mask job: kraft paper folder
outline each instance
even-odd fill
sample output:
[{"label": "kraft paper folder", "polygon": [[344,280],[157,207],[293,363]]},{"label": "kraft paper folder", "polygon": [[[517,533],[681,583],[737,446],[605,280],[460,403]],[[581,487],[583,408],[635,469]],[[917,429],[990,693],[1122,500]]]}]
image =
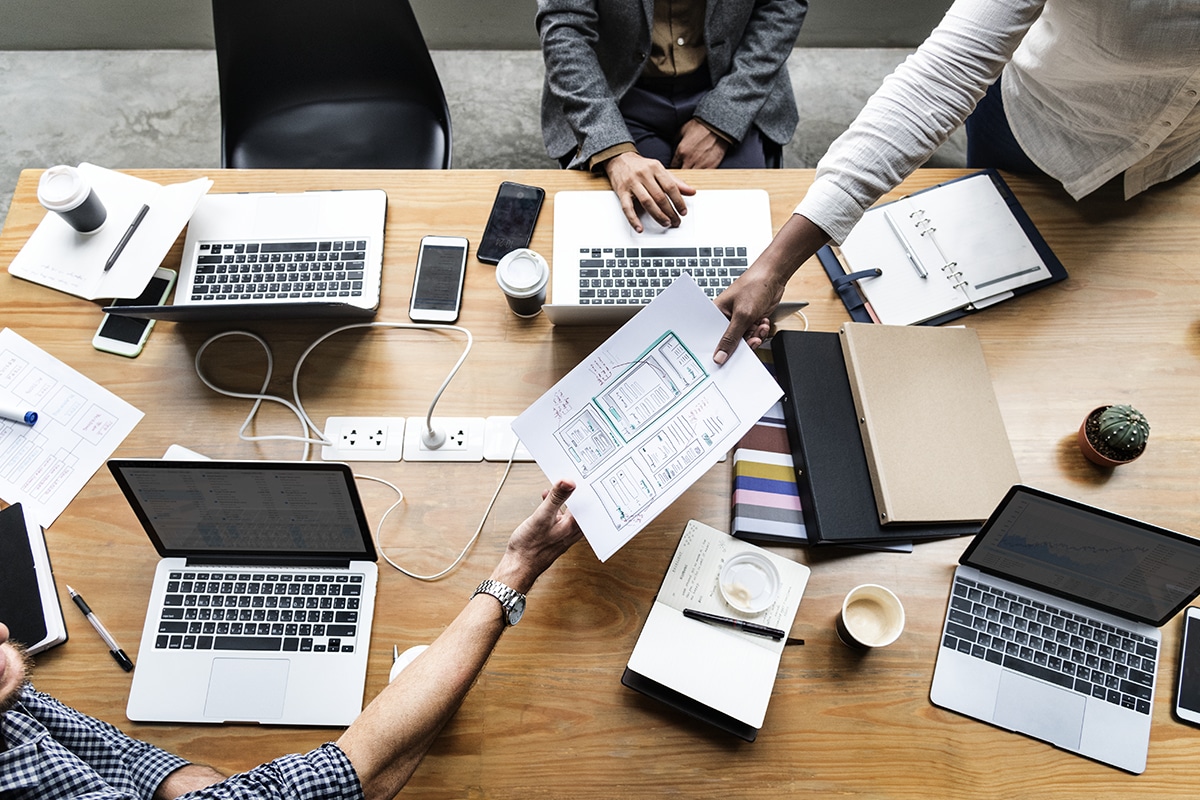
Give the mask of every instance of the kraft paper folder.
[{"label": "kraft paper folder", "polygon": [[1066,278],[1067,272],[1000,175],[993,170],[983,170],[869,209],[840,247],[841,260],[827,245],[817,255],[854,321],[904,325],[916,324],[937,325]]},{"label": "kraft paper folder", "polygon": [[843,354],[881,523],[985,520],[1012,485],[1021,482],[978,337],[973,329],[958,327],[935,328],[851,323],[844,324],[840,332]]},{"label": "kraft paper folder", "polygon": [[876,510],[872,484],[838,333],[789,331],[779,331],[771,342],[777,379],[785,394],[783,405],[796,468],[798,489],[809,543],[821,545],[894,542],[976,534],[980,523],[881,523]]},{"label": "kraft paper folder", "polygon": [[25,514],[19,502],[0,511],[0,620],[9,627],[11,639],[26,645],[30,654],[35,654],[67,640],[67,631],[51,567],[43,530],[32,517]]},{"label": "kraft paper folder", "polygon": [[[810,572],[808,567],[735,538],[693,519],[688,523],[623,674],[621,683],[750,742],[754,740],[763,723],[786,642],[684,617],[683,609],[693,608],[723,616],[739,618],[787,631],[792,627]],[[725,603],[717,582],[724,559],[748,551],[762,553],[778,568],[780,591],[773,605],[757,615],[744,614]]]}]

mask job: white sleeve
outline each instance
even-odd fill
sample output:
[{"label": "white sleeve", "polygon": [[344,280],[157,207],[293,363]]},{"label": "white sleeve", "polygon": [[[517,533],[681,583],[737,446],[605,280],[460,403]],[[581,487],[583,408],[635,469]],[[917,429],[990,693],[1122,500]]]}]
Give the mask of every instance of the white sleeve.
[{"label": "white sleeve", "polygon": [[830,147],[819,163],[814,184],[794,211],[812,221],[838,243],[842,242],[867,208],[927,160],[965,119],[1000,73],[1047,0],[957,0],[925,42],[884,81],[848,129]]}]

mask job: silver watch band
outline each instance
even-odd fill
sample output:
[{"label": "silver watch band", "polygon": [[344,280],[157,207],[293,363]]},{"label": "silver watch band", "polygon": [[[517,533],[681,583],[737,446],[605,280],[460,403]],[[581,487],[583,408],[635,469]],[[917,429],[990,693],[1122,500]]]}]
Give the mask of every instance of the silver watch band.
[{"label": "silver watch band", "polygon": [[491,595],[499,601],[504,611],[506,625],[514,625],[523,613],[526,597],[521,593],[501,582],[491,579],[484,579],[472,594],[471,598],[481,593]]}]

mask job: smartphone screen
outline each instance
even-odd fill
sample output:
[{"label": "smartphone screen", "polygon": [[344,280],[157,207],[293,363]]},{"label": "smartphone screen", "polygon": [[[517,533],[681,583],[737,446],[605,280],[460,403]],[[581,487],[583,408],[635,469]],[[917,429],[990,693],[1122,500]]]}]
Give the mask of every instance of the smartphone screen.
[{"label": "smartphone screen", "polygon": [[[97,337],[133,345],[140,341],[151,320],[117,316],[108,313],[97,333]],[[155,305],[161,302],[170,286],[170,281],[155,274],[141,294],[135,298],[115,299],[111,305],[116,306],[145,305]]]},{"label": "smartphone screen", "polygon": [[[1177,705],[1182,715],[1191,721],[1200,720],[1200,615],[1189,609],[1184,621],[1183,647],[1180,663],[1180,677],[1177,698]],[[1191,711],[1191,716],[1182,713]]]},{"label": "smartphone screen", "polygon": [[410,309],[410,318],[415,321],[452,322],[457,319],[461,298],[468,244],[466,239],[457,237],[426,237],[421,241]]},{"label": "smartphone screen", "polygon": [[507,252],[529,246],[545,194],[541,188],[506,181],[501,183],[486,227],[478,248],[476,258],[483,263],[496,264]]}]

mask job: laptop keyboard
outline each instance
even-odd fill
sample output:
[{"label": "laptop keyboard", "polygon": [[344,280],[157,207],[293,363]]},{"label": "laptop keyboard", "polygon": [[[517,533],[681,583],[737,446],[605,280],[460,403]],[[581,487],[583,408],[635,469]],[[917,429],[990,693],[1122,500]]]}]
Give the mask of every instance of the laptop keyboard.
[{"label": "laptop keyboard", "polygon": [[325,652],[354,652],[364,577],[361,573],[335,572],[306,573],[224,571],[170,571],[154,648],[160,649]]},{"label": "laptop keyboard", "polygon": [[191,294],[191,301],[273,300],[319,298],[348,298],[362,296],[367,244],[366,240],[318,240],[298,242],[225,241],[200,243]]},{"label": "laptop keyboard", "polygon": [[956,575],[942,647],[943,646],[1144,714],[1150,714],[1158,645],[1144,636]]},{"label": "laptop keyboard", "polygon": [[580,252],[579,273],[580,277],[579,296],[581,305],[644,305],[685,272],[690,274],[710,298],[714,298],[748,268],[747,247],[721,246],[717,247],[606,248],[583,248]]}]

